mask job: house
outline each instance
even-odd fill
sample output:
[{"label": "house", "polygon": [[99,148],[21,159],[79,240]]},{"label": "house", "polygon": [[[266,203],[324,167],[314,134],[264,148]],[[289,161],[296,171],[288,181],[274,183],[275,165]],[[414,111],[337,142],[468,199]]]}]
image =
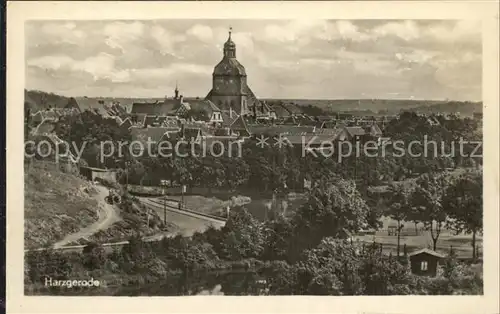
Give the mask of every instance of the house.
[{"label": "house", "polygon": [[140,115],[155,116],[165,116],[169,114],[175,114],[176,110],[183,104],[183,98],[182,96],[178,99],[166,99],[162,102],[158,101],[152,103],[150,102],[145,102],[133,103],[132,106],[131,114],[136,116]]},{"label": "house", "polygon": [[190,109],[187,111],[191,110],[200,112],[204,112],[206,117],[209,122],[213,124],[213,123],[217,124],[223,122],[222,112],[220,108],[215,105],[212,101],[204,99],[194,99],[189,101],[188,105],[189,103]]},{"label": "house", "polygon": [[434,116],[428,116],[426,121],[427,121],[428,124],[432,126],[436,126],[440,125],[440,123],[436,117]]},{"label": "house", "polygon": [[81,112],[81,109],[76,99],[72,97],[68,100],[68,101],[67,105],[64,107],[65,109],[76,110],[77,112]]},{"label": "house", "polygon": [[355,140],[359,140],[363,138],[366,134],[366,130],[362,127],[358,126],[353,126],[351,127],[344,127],[345,130],[347,135],[346,140],[352,141]]},{"label": "house", "polygon": [[427,276],[435,277],[437,273],[437,268],[439,261],[445,257],[445,256],[434,251],[426,248],[413,252],[408,255],[410,259],[411,269],[412,273],[416,275]]},{"label": "house", "polygon": [[95,168],[83,166],[81,166],[80,169],[80,174],[88,179],[88,180],[93,181],[97,181],[101,180],[109,182],[116,182],[116,170],[109,169]]},{"label": "house", "polygon": [[200,143],[203,137],[203,134],[201,128],[184,127],[181,132],[181,136],[184,140],[189,142],[192,143]]},{"label": "house", "polygon": [[55,126],[54,122],[48,120],[44,120],[35,128],[32,130],[32,134],[35,135],[44,135],[51,134],[54,132]]},{"label": "house", "polygon": [[280,125],[252,125],[248,126],[248,131],[249,129],[250,134],[255,135],[277,136],[278,135],[292,135],[311,134],[315,132],[315,126],[306,126],[286,125],[282,124]]},{"label": "house", "polygon": [[130,118],[127,118],[123,120],[119,126],[124,129],[130,129],[133,125],[133,123],[132,123]]},{"label": "house", "polygon": [[273,115],[277,118],[279,118],[283,119],[288,117],[292,115],[291,114],[283,105],[279,103],[276,103],[270,106],[271,115]]},{"label": "house", "polygon": [[135,155],[142,155],[146,149],[152,148],[157,146],[160,142],[165,141],[171,141],[170,136],[171,134],[179,132],[179,128],[177,127],[173,128],[169,127],[149,127],[145,128],[139,127],[131,127],[130,130],[132,138],[134,144],[129,147]]},{"label": "house", "polygon": [[239,116],[233,121],[229,127],[232,133],[240,137],[248,137],[250,136],[250,132],[246,123],[243,117],[244,116]]},{"label": "house", "polygon": [[302,110],[299,106],[294,103],[286,103],[281,105],[293,116],[300,116],[303,114]]}]

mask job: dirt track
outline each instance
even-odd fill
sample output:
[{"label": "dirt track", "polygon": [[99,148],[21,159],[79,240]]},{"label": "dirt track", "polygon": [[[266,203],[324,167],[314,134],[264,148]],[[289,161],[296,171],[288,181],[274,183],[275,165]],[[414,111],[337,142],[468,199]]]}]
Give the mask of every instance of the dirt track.
[{"label": "dirt track", "polygon": [[105,197],[109,194],[109,190],[105,187],[101,185],[97,184],[95,187],[98,193],[94,197],[98,202],[99,206],[98,213],[99,218],[98,221],[82,229],[75,233],[67,235],[64,239],[54,244],[54,248],[59,248],[67,245],[78,240],[83,238],[87,238],[99,231],[107,229],[110,226],[121,219],[115,207],[109,204],[105,201]]}]

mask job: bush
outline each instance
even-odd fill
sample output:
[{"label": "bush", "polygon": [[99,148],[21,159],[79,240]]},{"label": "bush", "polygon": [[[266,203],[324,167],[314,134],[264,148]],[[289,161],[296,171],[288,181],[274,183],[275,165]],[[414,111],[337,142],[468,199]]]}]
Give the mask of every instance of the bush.
[{"label": "bush", "polygon": [[98,269],[104,266],[106,259],[104,250],[102,246],[94,242],[90,242],[83,250],[83,264],[87,269],[92,270]]}]

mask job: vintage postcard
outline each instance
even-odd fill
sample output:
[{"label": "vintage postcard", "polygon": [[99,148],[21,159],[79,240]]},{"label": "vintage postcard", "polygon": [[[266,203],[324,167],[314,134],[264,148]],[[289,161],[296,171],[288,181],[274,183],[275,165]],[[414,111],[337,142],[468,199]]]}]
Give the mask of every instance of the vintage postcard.
[{"label": "vintage postcard", "polygon": [[239,3],[205,2],[8,3],[8,149],[8,255],[7,264],[8,312],[181,312],[287,312],[498,313],[498,2],[441,2]]}]

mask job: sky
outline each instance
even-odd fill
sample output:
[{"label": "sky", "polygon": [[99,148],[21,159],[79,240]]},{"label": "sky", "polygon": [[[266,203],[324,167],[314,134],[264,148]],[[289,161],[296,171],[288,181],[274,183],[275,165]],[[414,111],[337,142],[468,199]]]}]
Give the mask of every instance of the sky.
[{"label": "sky", "polygon": [[236,57],[246,68],[248,83],[258,98],[314,99],[420,99],[481,100],[482,51],[480,22],[470,20],[214,20],[177,20],[68,21],[30,21],[26,23],[25,36],[26,88],[51,92],[67,96],[110,97],[172,97],[176,82],[185,97],[204,97],[211,89],[213,68],[222,58],[222,47],[228,36],[229,26],[233,29],[232,38],[236,45]]}]

